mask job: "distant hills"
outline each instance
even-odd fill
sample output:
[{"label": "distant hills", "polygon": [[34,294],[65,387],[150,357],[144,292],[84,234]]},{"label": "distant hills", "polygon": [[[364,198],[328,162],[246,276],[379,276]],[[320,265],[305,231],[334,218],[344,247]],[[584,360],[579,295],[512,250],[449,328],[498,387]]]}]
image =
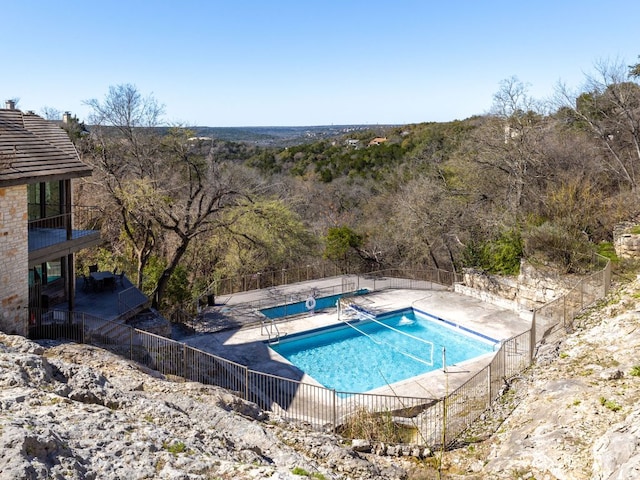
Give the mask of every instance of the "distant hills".
[{"label": "distant hills", "polygon": [[352,132],[358,132],[387,127],[386,125],[331,125],[327,126],[266,127],[190,127],[201,137],[210,137],[216,139],[237,142],[249,143],[262,146],[283,146],[314,142],[324,139],[346,135]]},{"label": "distant hills", "polygon": [[[230,127],[188,126],[189,130],[193,131],[197,137],[247,144],[265,147],[283,147],[310,143],[351,134],[355,135],[359,132],[373,131],[379,132],[398,125],[377,125],[340,125],[318,126],[264,126]],[[163,126],[152,128],[160,133],[167,133],[170,127]],[[97,127],[95,125],[82,125],[88,132]],[[115,127],[102,126],[108,130]]]}]

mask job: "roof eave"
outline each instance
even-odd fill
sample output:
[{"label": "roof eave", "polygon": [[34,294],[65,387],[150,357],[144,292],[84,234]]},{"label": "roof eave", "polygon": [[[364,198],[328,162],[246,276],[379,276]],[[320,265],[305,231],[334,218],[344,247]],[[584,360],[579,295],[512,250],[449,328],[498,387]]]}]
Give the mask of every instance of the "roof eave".
[{"label": "roof eave", "polygon": [[71,172],[66,172],[63,174],[41,175],[31,176],[27,177],[19,176],[3,179],[0,173],[0,188],[10,187],[11,186],[24,185],[47,182],[78,178],[87,177],[92,175],[92,170],[88,168],[86,169],[78,170]]}]

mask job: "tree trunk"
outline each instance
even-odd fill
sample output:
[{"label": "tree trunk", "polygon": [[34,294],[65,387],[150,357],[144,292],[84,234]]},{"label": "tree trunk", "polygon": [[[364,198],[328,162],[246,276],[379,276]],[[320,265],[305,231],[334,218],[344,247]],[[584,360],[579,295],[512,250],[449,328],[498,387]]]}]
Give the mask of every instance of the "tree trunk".
[{"label": "tree trunk", "polygon": [[162,273],[159,279],[155,289],[152,294],[152,307],[158,309],[162,303],[162,300],[165,294],[168,284],[173,273],[177,267],[180,261],[187,250],[189,243],[189,237],[183,237],[181,243],[174,253],[169,263]]}]

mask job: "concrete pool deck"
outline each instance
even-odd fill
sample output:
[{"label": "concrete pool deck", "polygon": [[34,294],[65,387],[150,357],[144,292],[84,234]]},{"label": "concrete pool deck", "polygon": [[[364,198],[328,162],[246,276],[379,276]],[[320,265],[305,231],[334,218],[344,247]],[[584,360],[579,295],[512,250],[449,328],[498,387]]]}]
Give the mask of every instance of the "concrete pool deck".
[{"label": "concrete pool deck", "polygon": [[[355,301],[369,311],[377,313],[388,312],[413,307],[491,338],[502,341],[524,332],[530,328],[531,316],[528,312],[517,313],[450,290],[434,284],[433,290],[389,289],[355,297]],[[262,296],[273,296],[273,290],[263,291],[254,291],[216,299],[219,305],[213,308],[214,313],[223,311],[227,326],[220,331],[186,336],[179,339],[188,345],[246,366],[253,370],[289,378],[314,385],[321,385],[267,346],[269,333],[267,328],[259,324],[243,326],[242,315],[255,315],[255,311],[249,311],[245,306],[250,302],[258,302]],[[439,398],[454,389],[480,370],[492,360],[494,354],[488,354],[457,365],[448,365],[446,373],[439,370],[373,390],[369,393],[430,398]],[[275,323],[281,339],[299,332],[340,324],[336,309],[332,308],[320,312],[304,314]],[[311,289],[325,288],[332,282],[328,280],[309,282],[286,287],[292,296],[297,292],[301,298]],[[357,288],[369,287],[361,279]],[[229,326],[229,322],[237,319],[237,327]],[[272,336],[276,335],[274,328]]]}]

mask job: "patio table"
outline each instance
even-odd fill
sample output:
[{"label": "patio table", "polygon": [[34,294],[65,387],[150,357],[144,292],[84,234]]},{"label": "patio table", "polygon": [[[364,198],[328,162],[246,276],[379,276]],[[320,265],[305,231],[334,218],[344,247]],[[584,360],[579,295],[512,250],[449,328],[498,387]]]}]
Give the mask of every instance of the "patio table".
[{"label": "patio table", "polygon": [[107,271],[100,271],[96,272],[91,272],[90,274],[91,278],[95,281],[96,286],[96,290],[102,290],[106,288],[104,287],[109,287],[111,291],[115,290],[116,285],[115,282],[115,277],[113,272]]},{"label": "patio table", "polygon": [[114,276],[112,272],[108,271],[99,271],[97,272],[93,272],[90,274],[93,279],[97,281],[103,281],[107,278],[113,278]]}]

